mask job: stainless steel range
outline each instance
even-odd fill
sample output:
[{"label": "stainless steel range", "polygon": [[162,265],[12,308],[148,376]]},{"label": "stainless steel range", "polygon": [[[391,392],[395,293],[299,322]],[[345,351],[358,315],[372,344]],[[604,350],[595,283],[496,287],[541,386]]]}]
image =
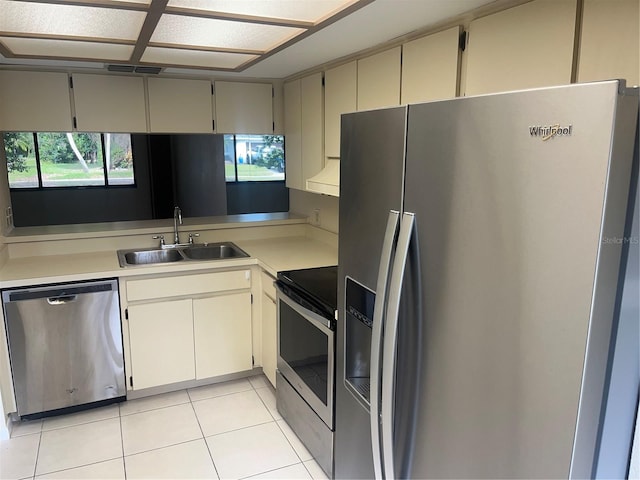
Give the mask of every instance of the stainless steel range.
[{"label": "stainless steel range", "polygon": [[312,454],[317,462],[331,478],[333,469],[333,441],[334,419],[335,336],[337,303],[337,267],[333,266],[283,272],[279,272],[277,281],[278,337],[277,409]]}]

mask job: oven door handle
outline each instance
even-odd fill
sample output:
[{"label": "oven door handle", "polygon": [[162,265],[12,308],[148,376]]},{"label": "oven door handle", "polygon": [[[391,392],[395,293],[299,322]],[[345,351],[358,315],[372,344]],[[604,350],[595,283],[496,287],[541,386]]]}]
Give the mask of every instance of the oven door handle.
[{"label": "oven door handle", "polygon": [[302,316],[316,327],[327,334],[334,332],[331,328],[331,320],[325,318],[312,311],[309,310],[303,307],[292,299],[276,284],[277,292],[277,299],[282,301],[285,303],[297,313]]}]

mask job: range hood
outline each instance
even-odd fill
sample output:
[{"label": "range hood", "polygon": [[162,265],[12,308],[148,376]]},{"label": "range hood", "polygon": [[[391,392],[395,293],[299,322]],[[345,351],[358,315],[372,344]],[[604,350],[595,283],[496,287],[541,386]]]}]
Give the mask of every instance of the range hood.
[{"label": "range hood", "polygon": [[338,197],[339,193],[340,163],[339,159],[333,159],[327,158],[324,169],[314,176],[306,180],[306,187],[307,191]]}]

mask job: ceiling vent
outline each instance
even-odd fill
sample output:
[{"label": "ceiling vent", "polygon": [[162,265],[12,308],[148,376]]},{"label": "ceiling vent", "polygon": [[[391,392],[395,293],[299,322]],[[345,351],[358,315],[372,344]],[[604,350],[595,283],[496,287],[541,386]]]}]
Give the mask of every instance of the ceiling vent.
[{"label": "ceiling vent", "polygon": [[135,67],[132,65],[111,64],[107,66],[108,71],[115,72],[124,72],[129,73],[133,72]]},{"label": "ceiling vent", "polygon": [[117,64],[109,64],[106,69],[111,72],[128,73],[153,74],[155,75],[160,73],[163,69],[161,67],[151,66],[140,66]]},{"label": "ceiling vent", "polygon": [[162,71],[162,67],[148,66],[138,66],[134,69],[136,73],[147,74],[158,74]]}]

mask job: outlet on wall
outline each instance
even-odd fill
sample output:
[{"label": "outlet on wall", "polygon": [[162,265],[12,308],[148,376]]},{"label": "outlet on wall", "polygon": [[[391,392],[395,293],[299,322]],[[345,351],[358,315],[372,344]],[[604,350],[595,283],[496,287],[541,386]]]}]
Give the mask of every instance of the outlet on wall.
[{"label": "outlet on wall", "polygon": [[311,221],[312,225],[317,226],[321,225],[320,224],[320,210],[318,209],[314,209],[311,216]]},{"label": "outlet on wall", "polygon": [[7,228],[12,228],[13,226],[13,216],[12,209],[9,205],[9,207],[6,207],[6,211],[5,215],[6,225]]}]

